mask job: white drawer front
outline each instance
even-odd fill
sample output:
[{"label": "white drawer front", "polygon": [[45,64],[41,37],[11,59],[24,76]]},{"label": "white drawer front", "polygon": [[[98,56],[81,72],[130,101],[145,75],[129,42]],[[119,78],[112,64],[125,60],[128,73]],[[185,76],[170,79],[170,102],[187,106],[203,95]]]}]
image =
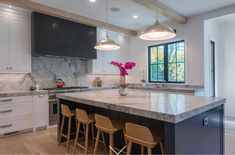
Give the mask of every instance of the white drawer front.
[{"label": "white drawer front", "polygon": [[20,106],[21,102],[22,104],[27,103],[31,103],[33,102],[32,97],[33,96],[20,96],[16,97],[0,97],[0,109],[12,106]]},{"label": "white drawer front", "polygon": [[0,134],[4,134],[13,132],[22,130],[31,129],[32,127],[32,118],[27,118],[29,119],[19,120],[18,120],[6,123],[0,123]]},{"label": "white drawer front", "polygon": [[30,103],[24,103],[26,104],[21,104],[21,106],[11,106],[5,107],[0,109],[0,122],[10,122],[10,121],[22,119],[27,118],[31,118],[32,116],[32,104]]}]

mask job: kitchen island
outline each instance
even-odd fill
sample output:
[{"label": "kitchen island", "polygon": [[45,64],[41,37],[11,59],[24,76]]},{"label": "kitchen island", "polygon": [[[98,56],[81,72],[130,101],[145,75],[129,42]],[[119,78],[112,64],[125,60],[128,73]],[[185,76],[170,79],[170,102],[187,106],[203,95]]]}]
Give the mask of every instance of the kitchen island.
[{"label": "kitchen island", "polygon": [[[123,121],[136,123],[148,126],[149,128],[153,129],[158,133],[162,133],[164,138],[165,153],[170,154],[224,154],[224,126],[223,122],[224,110],[224,104],[227,100],[220,98],[214,98],[188,95],[176,94],[165,92],[151,91],[153,90],[130,89],[128,96],[120,97],[116,88],[111,90],[105,90],[70,93],[58,95],[61,104],[67,104],[71,109],[80,108],[85,110],[89,113],[96,113],[108,116],[113,118],[120,119]],[[116,139],[115,143],[121,143],[118,136]],[[59,131],[61,122],[59,118],[58,125],[58,129]],[[157,148],[153,153],[159,153]],[[73,129],[75,131],[75,123]],[[120,144],[121,146],[125,144]]]}]

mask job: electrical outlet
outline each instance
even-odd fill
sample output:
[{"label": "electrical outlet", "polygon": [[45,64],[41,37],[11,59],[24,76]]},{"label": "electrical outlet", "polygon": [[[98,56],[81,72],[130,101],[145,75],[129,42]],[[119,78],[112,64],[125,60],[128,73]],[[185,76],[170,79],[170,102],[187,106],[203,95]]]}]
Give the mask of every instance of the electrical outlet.
[{"label": "electrical outlet", "polygon": [[203,119],[203,126],[205,126],[209,124],[209,118],[207,117]]}]

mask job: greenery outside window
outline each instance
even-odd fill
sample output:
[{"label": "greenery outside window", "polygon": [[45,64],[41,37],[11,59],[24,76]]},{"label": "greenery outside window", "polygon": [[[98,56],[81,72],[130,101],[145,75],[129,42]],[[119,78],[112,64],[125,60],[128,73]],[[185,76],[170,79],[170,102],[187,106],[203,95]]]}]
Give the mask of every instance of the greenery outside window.
[{"label": "greenery outside window", "polygon": [[185,44],[184,40],[183,40],[175,42],[167,43],[159,45],[149,46],[149,82],[162,82],[164,81],[168,83],[184,83],[185,81]]}]

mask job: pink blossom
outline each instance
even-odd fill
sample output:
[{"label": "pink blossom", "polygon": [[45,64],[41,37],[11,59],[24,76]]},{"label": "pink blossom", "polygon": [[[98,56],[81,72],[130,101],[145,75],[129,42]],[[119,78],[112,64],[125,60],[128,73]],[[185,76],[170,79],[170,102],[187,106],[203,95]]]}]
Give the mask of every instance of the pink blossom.
[{"label": "pink blossom", "polygon": [[131,69],[135,66],[135,62],[126,62],[125,65],[126,70],[127,69]]},{"label": "pink blossom", "polygon": [[115,61],[111,61],[111,64],[119,68],[120,72],[121,77],[122,76],[124,76],[128,75],[128,74],[127,70],[131,70],[136,64],[135,62],[127,62],[123,65],[122,63]]}]

